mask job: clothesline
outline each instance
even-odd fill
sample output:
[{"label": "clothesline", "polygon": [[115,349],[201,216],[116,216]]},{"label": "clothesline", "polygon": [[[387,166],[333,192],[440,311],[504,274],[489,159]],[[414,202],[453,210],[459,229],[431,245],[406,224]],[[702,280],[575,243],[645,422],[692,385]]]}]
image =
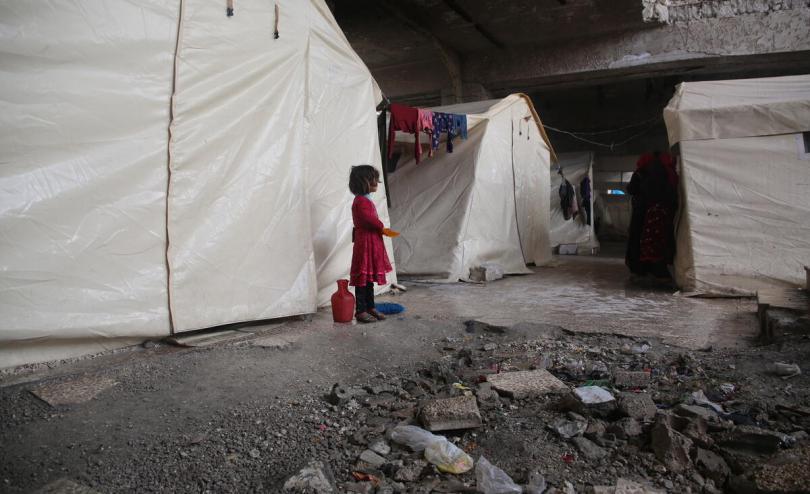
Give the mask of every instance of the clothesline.
[{"label": "clothesline", "polygon": [[422,154],[422,149],[420,141],[420,134],[424,131],[430,138],[429,156],[433,155],[434,150],[439,148],[440,137],[443,132],[447,134],[446,148],[449,153],[453,153],[453,138],[458,137],[467,140],[467,115],[439,112],[393,103],[387,108],[391,113],[388,132],[387,158],[392,159],[396,131],[401,131],[415,135],[414,154],[416,163],[420,162]]},{"label": "clothesline", "polygon": [[583,132],[572,132],[559,129],[546,125],[545,128],[560,133],[568,135],[573,138],[583,142],[602,147],[608,148],[612,150],[616,147],[623,145],[643,135],[653,129],[656,125],[651,125],[639,132],[620,142],[612,142],[609,144],[588,139],[584,137],[579,137],[582,135],[594,135],[614,132],[637,127],[648,123],[660,121],[661,117],[657,117],[638,124],[634,124],[621,128],[595,132],[591,133]]}]

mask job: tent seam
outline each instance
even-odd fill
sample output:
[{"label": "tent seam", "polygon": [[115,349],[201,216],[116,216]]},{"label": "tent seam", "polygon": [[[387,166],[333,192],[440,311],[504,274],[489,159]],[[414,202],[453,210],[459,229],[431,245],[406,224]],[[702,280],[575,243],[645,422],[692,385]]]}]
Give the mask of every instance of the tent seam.
[{"label": "tent seam", "polygon": [[184,0],[180,0],[179,5],[177,35],[173,60],[172,79],[172,84],[169,108],[169,124],[167,130],[168,134],[167,151],[167,176],[165,210],[165,229],[166,233],[165,264],[167,276],[167,297],[169,328],[170,335],[175,335],[175,328],[172,304],[172,273],[170,259],[170,250],[169,209],[172,179],[173,137],[172,129],[175,121],[175,109],[177,89],[177,82],[178,62],[183,30],[184,10]]}]

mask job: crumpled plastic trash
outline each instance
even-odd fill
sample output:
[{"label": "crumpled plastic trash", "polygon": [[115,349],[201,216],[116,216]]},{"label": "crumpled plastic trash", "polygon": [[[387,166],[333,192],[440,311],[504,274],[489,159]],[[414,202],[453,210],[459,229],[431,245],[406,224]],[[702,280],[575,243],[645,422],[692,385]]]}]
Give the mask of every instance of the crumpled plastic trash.
[{"label": "crumpled plastic trash", "polygon": [[436,441],[439,437],[417,426],[404,425],[394,428],[391,434],[391,439],[396,442],[404,445],[415,452],[423,452],[429,444]]},{"label": "crumpled plastic trash", "polygon": [[469,455],[442,436],[438,436],[439,440],[429,444],[425,450],[425,459],[436,466],[440,472],[458,474],[464,473],[473,468],[474,460]]},{"label": "crumpled plastic trash", "polygon": [[441,472],[457,474],[466,472],[473,468],[474,460],[465,452],[450,442],[443,436],[433,434],[417,426],[398,426],[391,432],[391,439],[396,442],[405,445],[415,452],[424,451],[425,459],[436,466]]},{"label": "crumpled plastic trash", "polygon": [[707,398],[705,394],[701,389],[690,394],[687,400],[687,404],[692,404],[707,407],[712,409],[716,412],[721,414],[725,414],[724,408],[720,405],[711,401]]},{"label": "crumpled plastic trash", "polygon": [[523,489],[518,485],[501,469],[493,465],[482,455],[478,461],[475,472],[478,491],[484,494],[509,494],[513,493],[518,494],[522,493]]},{"label": "crumpled plastic trash", "polygon": [[644,342],[634,345],[624,344],[621,349],[622,353],[629,354],[644,354],[648,352],[652,347],[648,342]]},{"label": "crumpled plastic trash", "polygon": [[791,364],[780,362],[774,362],[769,368],[770,372],[782,377],[782,379],[787,379],[801,374],[801,368],[796,364]]},{"label": "crumpled plastic trash", "polygon": [[574,389],[574,392],[579,399],[585,404],[589,405],[593,405],[605,403],[612,401],[615,399],[610,392],[598,386],[584,386]]}]

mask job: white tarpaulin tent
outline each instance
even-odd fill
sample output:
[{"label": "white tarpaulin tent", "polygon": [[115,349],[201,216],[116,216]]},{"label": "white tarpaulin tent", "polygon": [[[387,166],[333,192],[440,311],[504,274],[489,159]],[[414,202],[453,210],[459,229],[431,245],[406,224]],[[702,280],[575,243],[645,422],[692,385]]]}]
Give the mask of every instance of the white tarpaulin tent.
[{"label": "white tarpaulin tent", "polygon": [[[581,194],[580,185],[583,179],[588,178],[593,187],[593,153],[587,152],[575,152],[573,153],[560,153],[557,165],[553,166],[551,172],[550,221],[551,248],[557,247],[563,244],[576,244],[578,252],[589,253],[600,246],[594,230],[594,221],[587,223]],[[574,217],[566,220],[562,211],[559,190],[563,177],[573,186],[580,212]],[[593,203],[595,194],[592,193],[590,198],[592,214],[594,212]],[[556,171],[562,171],[562,175]]]},{"label": "white tarpaulin tent", "polygon": [[530,99],[526,95],[515,94],[502,99],[447,106],[432,110],[467,115],[468,140],[456,139],[454,153],[446,152],[443,142],[433,158],[425,157],[418,166],[410,154],[389,177],[392,228],[402,233],[393,241],[398,273],[454,281],[469,278],[469,269],[489,262],[498,265],[508,274],[527,273],[526,263],[544,264],[551,259],[549,240],[549,164],[552,151]]},{"label": "white tarpaulin tent", "polygon": [[810,262],[810,154],[805,133],[810,131],[810,75],[789,77],[686,83],[680,84],[674,96],[664,111],[670,145],[680,144],[682,210],[677,233],[676,280],[683,290],[716,294],[750,294],[764,284],[781,283],[800,284],[804,278],[803,266]]},{"label": "white tarpaulin tent", "polygon": [[[233,17],[226,17],[224,2],[132,0],[53,1],[0,3],[0,144],[2,148],[0,232],[1,267],[0,367],[89,353],[170,334],[225,324],[312,312],[327,301],[337,278],[347,277],[351,254],[351,196],[347,187],[350,165],[364,163],[380,166],[375,107],[381,95],[367,68],[353,51],[323,0],[240,0]],[[388,222],[383,190],[376,199],[381,217]]]}]

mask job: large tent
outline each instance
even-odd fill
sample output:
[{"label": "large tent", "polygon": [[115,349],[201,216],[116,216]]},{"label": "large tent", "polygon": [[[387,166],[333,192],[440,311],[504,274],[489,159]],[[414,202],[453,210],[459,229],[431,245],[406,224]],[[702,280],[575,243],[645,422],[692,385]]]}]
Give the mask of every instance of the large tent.
[{"label": "large tent", "polygon": [[[0,211],[1,292],[0,367],[67,357],[122,346],[155,337],[231,323],[310,313],[327,301],[337,278],[347,277],[351,254],[351,196],[347,188],[349,167],[360,162],[380,166],[375,107],[381,95],[367,68],[353,51],[323,0],[239,0],[233,16],[227,16],[224,2],[132,0],[60,0],[43,7],[41,2],[3,2],[0,6],[0,127],[2,207]],[[383,190],[376,199],[381,217],[388,222]]]},{"label": "large tent", "polygon": [[676,282],[686,291],[713,294],[751,294],[762,286],[776,284],[801,284],[804,278],[803,266],[810,262],[810,88],[810,75],[789,77],[686,83],[679,85],[674,96],[664,111],[670,144],[680,148],[682,209],[677,231]]},{"label": "large tent", "polygon": [[468,140],[456,139],[454,152],[448,153],[442,144],[434,156],[416,164],[412,156],[405,157],[389,177],[392,227],[402,234],[393,242],[398,274],[452,281],[469,278],[470,269],[490,262],[509,274],[528,273],[527,263],[544,264],[550,260],[549,229],[549,164],[553,152],[530,99],[523,94],[514,94],[500,100],[492,100],[434,108],[435,111],[467,115]]},{"label": "large tent", "polygon": [[[592,215],[590,223],[584,210],[584,201],[581,191],[581,183],[587,178],[592,189],[594,184],[593,177],[594,154],[590,152],[560,153],[557,165],[552,167],[550,206],[550,236],[552,249],[561,245],[576,245],[577,254],[589,254],[599,247],[599,242],[595,233],[593,217],[595,195],[592,193],[589,199]],[[561,199],[559,190],[563,180],[567,180],[573,187],[579,209],[578,214],[572,218],[566,219],[561,206]]]}]

